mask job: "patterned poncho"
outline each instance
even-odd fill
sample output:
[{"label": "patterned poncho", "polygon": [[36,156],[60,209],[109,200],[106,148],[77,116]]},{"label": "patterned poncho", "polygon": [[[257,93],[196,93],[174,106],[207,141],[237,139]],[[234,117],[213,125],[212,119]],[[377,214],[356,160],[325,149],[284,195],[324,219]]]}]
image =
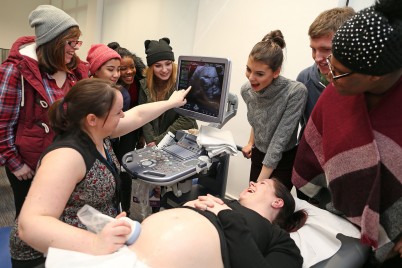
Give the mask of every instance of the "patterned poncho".
[{"label": "patterned poncho", "polygon": [[383,260],[393,246],[393,242],[402,234],[402,77],[386,94],[375,108],[368,111],[364,94],[349,96],[342,96],[338,94],[332,84],[328,86],[320,98],[310,118],[299,146],[293,172],[292,181],[295,186],[308,195],[318,200],[321,207],[333,212],[344,216],[350,221],[361,228],[361,241],[371,246],[376,252],[377,259]]}]

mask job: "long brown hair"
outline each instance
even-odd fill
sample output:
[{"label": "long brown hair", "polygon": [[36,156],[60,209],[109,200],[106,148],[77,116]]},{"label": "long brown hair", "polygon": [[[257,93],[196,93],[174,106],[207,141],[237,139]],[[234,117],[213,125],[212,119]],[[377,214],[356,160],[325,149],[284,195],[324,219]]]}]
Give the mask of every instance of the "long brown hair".
[{"label": "long brown hair", "polygon": [[[161,86],[156,79],[158,79],[154,74],[153,68],[153,64],[145,69],[145,75],[147,84],[147,88],[149,89],[150,96],[152,101],[157,101],[164,100],[169,93],[173,90],[174,90],[175,85],[177,76],[177,64],[173,62],[172,63],[172,73],[169,79]],[[162,98],[158,98],[158,92],[162,92],[161,97]]]},{"label": "long brown hair", "polygon": [[42,45],[37,48],[38,64],[41,71],[46,73],[53,74],[58,71],[62,71],[69,72],[77,67],[80,60],[78,56],[75,54],[70,63],[66,64],[65,59],[65,50],[66,42],[70,39],[77,38],[77,39],[81,36],[81,32],[78,26],[73,26],[62,33],[58,36],[52,40]]}]

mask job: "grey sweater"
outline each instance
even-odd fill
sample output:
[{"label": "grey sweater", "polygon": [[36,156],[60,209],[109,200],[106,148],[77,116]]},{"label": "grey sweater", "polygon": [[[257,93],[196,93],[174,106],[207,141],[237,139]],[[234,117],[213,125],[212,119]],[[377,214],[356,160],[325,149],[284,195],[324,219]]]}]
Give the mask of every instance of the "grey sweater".
[{"label": "grey sweater", "polygon": [[282,153],[291,149],[297,144],[297,136],[298,124],[303,113],[307,98],[307,89],[302,83],[288,79],[280,75],[266,88],[258,92],[255,92],[248,81],[241,87],[241,95],[247,106],[247,117],[250,124],[254,131],[254,140],[256,148],[262,152],[266,153],[263,163],[266,166],[275,169],[282,157]]}]

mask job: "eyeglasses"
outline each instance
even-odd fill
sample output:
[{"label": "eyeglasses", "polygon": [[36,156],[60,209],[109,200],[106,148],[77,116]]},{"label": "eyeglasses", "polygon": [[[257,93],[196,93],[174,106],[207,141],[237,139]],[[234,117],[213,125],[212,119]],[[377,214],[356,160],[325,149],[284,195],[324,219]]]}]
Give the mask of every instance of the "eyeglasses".
[{"label": "eyeglasses", "polygon": [[340,78],[348,76],[354,73],[355,72],[349,72],[337,75],[334,74],[332,66],[330,62],[330,60],[332,56],[332,54],[330,54],[326,59],[327,65],[328,63],[329,71],[333,80],[336,80]]},{"label": "eyeglasses", "polygon": [[66,41],[67,44],[73,48],[77,48],[81,47],[81,46],[83,43],[83,41]]}]

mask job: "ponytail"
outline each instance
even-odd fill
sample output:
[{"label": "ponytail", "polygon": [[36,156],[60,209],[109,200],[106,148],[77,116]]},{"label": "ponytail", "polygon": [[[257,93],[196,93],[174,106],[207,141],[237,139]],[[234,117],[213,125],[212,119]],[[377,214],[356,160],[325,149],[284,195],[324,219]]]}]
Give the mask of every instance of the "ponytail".
[{"label": "ponytail", "polygon": [[114,84],[110,81],[97,78],[87,78],[79,81],[72,87],[65,97],[56,101],[50,106],[49,115],[50,124],[53,130],[58,134],[79,132],[83,130],[83,119],[89,114],[93,114],[98,117],[107,119],[116,97],[116,92],[120,90],[120,86]]},{"label": "ponytail", "polygon": [[62,99],[57,100],[50,106],[49,111],[49,119],[51,128],[55,131],[55,133],[59,134],[63,133],[68,129],[69,123],[66,110],[66,103],[64,102],[64,98],[60,98]]},{"label": "ponytail", "polygon": [[304,210],[300,210],[295,212],[295,203],[294,199],[292,195],[287,188],[287,187],[282,184],[279,180],[275,178],[270,178],[274,181],[275,195],[283,200],[284,205],[279,212],[273,223],[277,225],[288,232],[292,232],[296,231],[302,227],[305,223],[307,219],[308,213]]},{"label": "ponytail", "polygon": [[307,219],[307,212],[304,210],[298,210],[290,215],[287,219],[280,224],[278,224],[280,227],[290,233],[290,232],[294,232],[301,228],[305,223]]}]

